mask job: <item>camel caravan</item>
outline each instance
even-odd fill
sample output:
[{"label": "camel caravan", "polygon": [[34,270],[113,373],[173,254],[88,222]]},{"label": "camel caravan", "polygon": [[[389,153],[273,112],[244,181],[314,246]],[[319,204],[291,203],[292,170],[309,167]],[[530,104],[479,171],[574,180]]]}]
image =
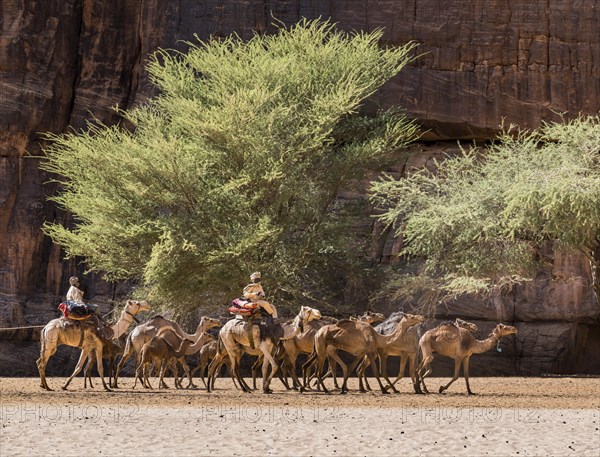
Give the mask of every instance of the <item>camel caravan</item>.
[{"label": "camel caravan", "polygon": [[[331,375],[335,387],[343,394],[348,392],[347,379],[356,372],[360,392],[371,391],[366,375],[369,368],[382,394],[397,393],[396,384],[403,378],[407,363],[415,394],[429,393],[424,381],[430,373],[435,353],[455,360],[454,378],[438,389],[441,394],[458,378],[462,366],[468,396],[473,394],[469,384],[469,361],[471,356],[498,347],[502,337],[518,332],[515,327],[499,323],[484,340],[475,339],[476,325],[460,319],[443,323],[422,333],[425,317],[401,312],[393,314],[383,325],[383,314],[367,312],[361,316],[341,320],[321,314],[319,310],[302,305],[297,315],[290,320],[279,318],[273,304],[267,302],[260,281],[260,272],[251,274],[251,283],[244,290],[243,297],[233,300],[228,310],[232,318],[225,320],[203,316],[194,333],[188,334],[176,321],[157,315],[140,324],[136,315],[152,310],[146,301],[128,300],[115,324],[106,324],[100,319],[93,305],[86,305],[76,277],[72,277],[67,301],[60,306],[63,316],[49,322],[42,330],[40,356],[37,362],[42,388],[52,391],[46,380],[45,369],[49,359],[61,344],[82,349],[76,368],[61,388],[66,390],[74,377],[84,368],[84,387],[93,387],[91,374],[94,363],[106,391],[118,388],[119,374],[127,361],[135,355],[135,389],[139,380],[144,389],[154,389],[149,380],[153,370],[158,376],[158,389],[168,388],[165,379],[170,371],[176,388],[198,388],[193,379],[197,372],[207,392],[211,392],[222,366],[226,365],[235,386],[245,392],[256,391],[258,372],[262,370],[262,392],[271,393],[271,382],[276,375],[287,390],[329,392],[324,381]],[[242,376],[240,362],[244,354],[258,357],[252,368],[253,384],[251,388]],[[388,357],[400,357],[400,371],[392,381],[388,375]],[[192,371],[185,358],[198,353],[198,364]],[[298,377],[298,358],[302,353],[308,358],[301,368],[302,380]],[[347,365],[338,351],[351,355],[354,359]],[[103,359],[108,361],[108,385],[104,378]],[[336,377],[338,364],[342,372],[341,386]],[[134,321],[139,324],[125,334]],[[218,334],[210,334],[209,330],[219,328]]]}]

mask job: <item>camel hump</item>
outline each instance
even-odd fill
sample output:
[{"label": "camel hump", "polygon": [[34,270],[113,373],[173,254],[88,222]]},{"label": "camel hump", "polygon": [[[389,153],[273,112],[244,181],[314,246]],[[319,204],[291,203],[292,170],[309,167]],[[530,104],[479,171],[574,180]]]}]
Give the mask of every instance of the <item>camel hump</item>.
[{"label": "camel hump", "polygon": [[356,320],[344,319],[338,321],[335,325],[341,328],[345,328],[354,327],[362,325],[365,325],[370,326],[364,322]]}]

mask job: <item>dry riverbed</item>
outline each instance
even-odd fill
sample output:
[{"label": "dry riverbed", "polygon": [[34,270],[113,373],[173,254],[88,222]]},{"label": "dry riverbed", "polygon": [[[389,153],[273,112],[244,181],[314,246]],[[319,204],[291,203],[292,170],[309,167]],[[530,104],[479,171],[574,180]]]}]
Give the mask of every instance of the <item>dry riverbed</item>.
[{"label": "dry riverbed", "polygon": [[[218,378],[215,392],[208,394],[203,390],[132,390],[132,378],[122,378],[122,389],[105,393],[100,387],[84,390],[82,378],[75,379],[66,393],[59,388],[65,379],[49,378],[49,385],[57,391],[47,392],[39,388],[39,380],[34,378],[0,378],[0,456],[33,455],[87,456],[138,455],[292,455],[296,456],[325,455],[403,455],[408,456],[469,455],[514,456],[563,455],[600,455],[600,378],[472,378],[471,387],[478,395],[466,397],[463,379],[456,382],[446,394],[414,395],[407,380],[400,381],[401,394],[382,395],[377,392],[362,394],[352,390],[348,395],[286,392],[276,380],[272,396],[259,393],[244,394],[233,387],[230,379]],[[432,378],[428,382],[431,392],[448,380]],[[356,389],[354,378],[349,385]]]}]

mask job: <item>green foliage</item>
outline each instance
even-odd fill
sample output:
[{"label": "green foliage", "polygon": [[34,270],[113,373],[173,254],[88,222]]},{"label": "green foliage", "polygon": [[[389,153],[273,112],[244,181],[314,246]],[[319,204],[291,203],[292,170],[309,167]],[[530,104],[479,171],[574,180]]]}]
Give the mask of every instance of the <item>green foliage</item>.
[{"label": "green foliage", "polygon": [[[554,241],[557,248],[578,249],[587,254],[596,269],[600,264],[598,253],[600,240],[600,116],[585,118],[581,117],[566,123],[544,125],[537,131],[529,133],[510,128],[497,141],[484,150],[474,147],[458,156],[435,164],[436,171],[420,170],[400,181],[387,177],[372,185],[372,201],[383,210],[378,218],[404,235],[406,244],[402,255],[426,259],[421,273],[435,279],[438,288],[449,296],[486,290],[530,278],[541,265],[538,248],[546,241]],[[595,287],[598,291],[598,279],[595,275]]]},{"label": "green foliage", "polygon": [[82,133],[52,136],[44,169],[56,173],[62,190],[53,200],[75,217],[73,230],[49,221],[44,230],[72,256],[83,256],[91,271],[104,272],[109,279],[139,278],[151,299],[165,301],[183,313],[198,305],[216,305],[238,294],[250,272],[259,269],[265,273],[267,292],[296,298],[309,290],[331,295],[341,290],[327,279],[341,271],[359,267],[352,243],[347,242],[348,209],[334,205],[339,187],[363,176],[367,170],[380,168],[394,151],[416,138],[416,127],[395,109],[369,116],[360,113],[361,103],[408,63],[414,45],[383,49],[378,44],[383,32],[345,34],[328,22],[305,21],[270,36],[257,36],[246,42],[235,36],[190,44],[187,53],[158,52],[151,58],[147,69],[160,94],[139,108],[120,112],[135,128],[94,124]]}]

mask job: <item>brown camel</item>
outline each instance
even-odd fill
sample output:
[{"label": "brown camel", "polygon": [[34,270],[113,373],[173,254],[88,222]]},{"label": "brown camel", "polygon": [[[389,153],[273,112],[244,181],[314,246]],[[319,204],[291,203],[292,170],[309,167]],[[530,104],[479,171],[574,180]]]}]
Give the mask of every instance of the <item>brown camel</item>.
[{"label": "brown camel", "polygon": [[[108,369],[109,387],[113,387],[113,382],[117,364],[117,357],[123,354],[127,336],[122,334],[117,340],[104,340],[103,354],[103,358],[108,361]],[[95,352],[90,352],[84,370],[84,388],[87,388],[87,382],[89,379],[90,388],[93,388],[92,379],[92,370],[96,360]]]},{"label": "brown camel", "polygon": [[[40,340],[41,344],[40,357],[36,362],[39,371],[42,389],[50,390],[45,377],[45,369],[48,361],[60,345],[67,345],[75,347],[80,347],[82,351],[76,367],[73,373],[61,388],[66,390],[71,381],[82,369],[85,361],[91,351],[95,351],[98,372],[105,390],[111,391],[105,382],[103,374],[103,339],[96,334],[94,327],[80,322],[61,317],[50,321],[41,331]],[[113,339],[118,339],[132,323],[139,312],[151,310],[148,302],[128,300],[117,322],[109,327],[113,332]]]},{"label": "brown camel", "polygon": [[[324,392],[328,392],[322,380],[322,370],[326,356],[333,357],[341,366],[344,373],[344,378],[341,390],[343,394],[348,393],[347,382],[349,375],[366,354],[371,363],[374,374],[380,386],[382,393],[388,393],[381,381],[378,368],[375,362],[375,357],[379,349],[396,343],[410,327],[424,321],[424,316],[405,314],[395,330],[389,335],[382,335],[378,333],[368,324],[356,321],[344,320],[332,325],[323,326],[315,336],[315,353],[317,361],[317,373],[318,381]],[[336,352],[340,349],[356,356],[349,369]],[[361,377],[359,379],[360,391],[365,392]],[[391,385],[386,373],[382,373],[387,383]]]},{"label": "brown camel", "polygon": [[[416,382],[416,361],[419,348],[419,336],[417,326],[413,326],[394,344],[386,348],[381,348],[378,352],[381,372],[387,373],[387,358],[391,356],[400,356],[399,372],[398,375],[391,385],[393,389],[397,382],[403,378],[407,361],[409,364],[409,374],[414,385]],[[477,332],[477,325],[458,318],[453,322],[449,323],[466,329],[472,333]],[[357,373],[363,377],[367,390],[371,390],[365,372],[370,363],[366,357],[357,369]],[[374,328],[380,333],[385,334],[380,326]]]},{"label": "brown camel", "polygon": [[[220,365],[223,358],[228,354],[234,375],[244,392],[250,392],[251,389],[241,376],[239,365],[242,355],[245,352],[251,355],[263,355],[267,363],[263,363],[262,369],[263,379],[263,393],[271,393],[270,384],[273,377],[277,372],[278,366],[273,357],[273,350],[280,339],[290,339],[301,333],[309,321],[321,318],[321,313],[317,310],[306,306],[302,306],[299,313],[295,318],[292,326],[278,327],[281,334],[270,338],[261,338],[259,327],[251,322],[236,318],[230,320],[220,329],[219,340],[223,343],[219,345],[219,351],[209,366],[208,383],[207,391],[210,392],[214,385],[214,377],[216,370]],[[255,343],[254,348],[251,347],[248,335],[248,325],[251,325],[252,336]],[[271,371],[269,375],[269,367],[271,367]]]},{"label": "brown camel", "polygon": [[[160,372],[159,389],[164,385],[164,376],[168,365],[177,359],[184,356],[188,348],[194,344],[198,344],[198,351],[211,337],[206,333],[202,334],[196,343],[186,338],[180,339],[176,333],[172,328],[167,327],[160,330],[157,335],[143,345],[140,356],[140,362],[136,369],[136,380],[141,377],[143,372],[143,387],[153,389],[148,378],[148,365],[154,362],[156,365],[160,365]],[[178,346],[173,346],[169,340],[179,341]]]},{"label": "brown camel", "polygon": [[[357,317],[353,316],[349,318],[352,321],[358,321],[366,323],[372,326],[379,323],[384,321],[385,317],[383,314],[370,311],[366,311],[364,314]],[[336,370],[337,372],[337,364],[336,360],[332,357],[328,357],[329,369],[327,373],[323,376],[326,378],[330,375],[332,376],[335,388],[338,389],[340,388],[337,381]],[[314,347],[314,340],[313,342],[313,349]],[[314,365],[316,369],[316,362]],[[309,378],[309,385],[310,383],[310,376]]]},{"label": "brown camel", "polygon": [[[219,327],[221,324],[220,320],[207,317],[202,317],[198,325],[194,334],[189,334],[185,332],[177,322],[165,318],[161,316],[156,316],[135,328],[128,336],[123,355],[117,367],[114,382],[114,388],[118,387],[117,383],[120,372],[125,363],[135,351],[135,366],[139,366],[139,358],[143,345],[152,339],[163,328],[171,328],[177,334],[179,338],[186,338],[195,342],[200,336],[203,333],[214,327]],[[189,379],[189,367],[187,364],[183,366]]]},{"label": "brown camel", "polygon": [[[205,382],[204,377],[206,370],[211,362],[217,354],[218,350],[218,341],[214,340],[209,342],[202,347],[199,352],[198,364],[191,372],[192,378],[197,371],[201,372],[200,373],[200,378],[205,387],[207,387],[207,383]],[[222,361],[228,365],[228,366],[231,377],[235,385],[237,386],[231,367],[229,358],[225,357]]]},{"label": "brown camel", "polygon": [[424,391],[428,393],[423,379],[431,373],[431,362],[433,361],[435,352],[455,360],[455,369],[454,376],[448,384],[439,388],[439,392],[443,393],[459,376],[461,364],[463,368],[468,395],[473,395],[469,385],[469,360],[472,355],[486,352],[494,346],[499,344],[501,338],[507,335],[516,334],[518,330],[514,327],[502,324],[498,324],[485,340],[478,340],[467,330],[451,323],[441,325],[424,333],[419,342],[422,355],[422,360],[417,369],[417,383],[415,387],[419,393],[423,393],[420,388],[421,383]]}]

